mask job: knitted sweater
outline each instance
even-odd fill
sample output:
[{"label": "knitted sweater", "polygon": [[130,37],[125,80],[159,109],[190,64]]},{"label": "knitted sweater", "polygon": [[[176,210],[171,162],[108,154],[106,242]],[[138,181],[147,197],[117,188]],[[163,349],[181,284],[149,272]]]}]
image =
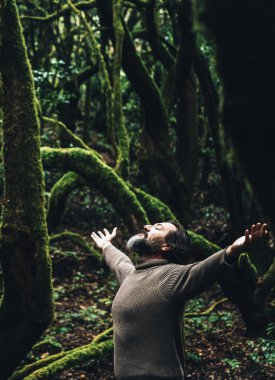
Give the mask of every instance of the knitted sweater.
[{"label": "knitted sweater", "polygon": [[112,309],[114,336],[114,371],[117,380],[153,380],[161,379],[180,380],[184,379],[183,368],[184,363],[182,327],[182,320],[185,301],[203,292],[232,266],[225,262],[225,248],[202,261],[186,265],[170,264],[166,259],[151,259],[135,267],[131,260],[123,253],[112,245],[104,249],[103,256],[108,266],[118,279],[120,286],[113,302]]}]

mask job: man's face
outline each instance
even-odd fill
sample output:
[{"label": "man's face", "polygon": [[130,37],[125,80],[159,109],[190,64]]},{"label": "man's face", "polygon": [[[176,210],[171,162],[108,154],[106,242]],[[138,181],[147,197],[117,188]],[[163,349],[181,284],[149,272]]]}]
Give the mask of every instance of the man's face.
[{"label": "man's face", "polygon": [[127,243],[127,248],[131,251],[137,252],[141,255],[151,256],[151,255],[159,253],[164,253],[168,248],[165,243],[165,239],[168,233],[172,231],[176,231],[178,229],[172,223],[166,222],[158,223],[152,225],[145,225],[144,230],[130,238]]}]

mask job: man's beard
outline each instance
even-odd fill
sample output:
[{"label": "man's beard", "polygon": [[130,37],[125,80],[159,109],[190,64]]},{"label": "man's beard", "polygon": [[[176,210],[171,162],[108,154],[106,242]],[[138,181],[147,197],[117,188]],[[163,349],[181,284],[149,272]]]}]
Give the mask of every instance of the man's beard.
[{"label": "man's beard", "polygon": [[161,253],[161,245],[160,241],[156,240],[155,241],[151,241],[147,239],[147,232],[143,232],[140,234],[132,236],[127,242],[126,247],[128,251],[137,253],[141,256],[150,256]]}]

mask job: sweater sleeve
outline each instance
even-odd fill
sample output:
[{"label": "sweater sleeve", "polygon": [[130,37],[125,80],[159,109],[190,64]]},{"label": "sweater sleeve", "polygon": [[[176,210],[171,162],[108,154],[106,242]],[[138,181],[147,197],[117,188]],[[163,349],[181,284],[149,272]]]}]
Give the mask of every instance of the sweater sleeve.
[{"label": "sweater sleeve", "polygon": [[160,283],[160,291],[167,299],[173,302],[183,301],[183,302],[196,296],[207,290],[208,287],[217,281],[219,277],[234,267],[234,265],[228,264],[225,260],[225,249],[219,251],[202,261],[187,265],[181,265],[171,264],[168,269],[164,274]]},{"label": "sweater sleeve", "polygon": [[107,265],[116,277],[120,285],[121,285],[125,278],[129,276],[135,269],[134,265],[127,255],[126,255],[122,252],[112,245],[108,245],[103,251],[103,257]]}]

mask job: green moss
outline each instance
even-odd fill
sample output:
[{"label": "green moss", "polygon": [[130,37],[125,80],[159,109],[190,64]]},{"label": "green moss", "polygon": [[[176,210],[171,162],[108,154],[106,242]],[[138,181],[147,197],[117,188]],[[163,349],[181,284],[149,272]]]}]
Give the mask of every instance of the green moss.
[{"label": "green moss", "polygon": [[66,135],[75,147],[79,147],[84,149],[93,151],[93,153],[97,155],[100,159],[103,159],[101,155],[99,153],[92,149],[87,145],[85,143],[81,138],[77,136],[63,123],[57,120],[52,119],[47,117],[43,117],[43,121],[47,122],[49,124],[54,126],[58,126],[62,131],[62,132],[66,134]]},{"label": "green moss", "polygon": [[101,256],[99,252],[91,247],[82,237],[80,234],[68,231],[64,231],[64,232],[53,235],[50,236],[50,242],[51,244],[59,241],[67,240],[71,240],[72,241],[87,252],[90,253],[96,264],[100,263],[101,257]]},{"label": "green moss", "polygon": [[48,205],[48,212],[47,217],[48,227],[49,231],[53,231],[62,221],[68,195],[75,189],[80,186],[84,186],[88,184],[88,182],[82,178],[77,174],[73,172],[68,172],[59,180],[55,184],[52,188],[50,194]]},{"label": "green moss", "polygon": [[121,178],[117,175],[113,169],[101,161],[93,152],[77,148],[50,148],[46,147],[41,149],[44,166],[49,168],[52,167],[58,167],[61,169],[71,170],[78,174],[89,182],[93,187],[97,187],[104,196],[111,202],[113,206],[122,217],[129,230],[134,231],[138,228],[149,222],[146,213],[135,195]]},{"label": "green moss", "polygon": [[212,243],[206,239],[202,236],[195,233],[189,230],[188,229],[188,233],[190,237],[191,243],[191,250],[194,255],[200,259],[203,259],[220,250],[222,248],[217,245]]},{"label": "green moss", "polygon": [[[57,354],[51,355],[43,359],[39,360],[34,363],[27,365],[12,375],[8,380],[21,380],[26,379],[28,375],[35,376],[39,375],[40,376],[47,376],[49,371],[48,370],[48,366],[52,363],[56,364],[57,361],[66,357],[67,356],[76,357],[78,352],[83,351],[90,352],[91,357],[89,359],[93,359],[93,347],[99,344],[103,340],[107,338],[112,333],[113,329],[109,328],[96,336],[92,343],[79,347],[66,351],[61,352]],[[51,373],[56,370],[56,373],[60,372],[59,369],[61,367],[59,361],[57,364],[51,367]],[[69,360],[68,368],[77,364],[77,362],[73,363]],[[107,343],[106,350],[108,350],[108,347],[112,347],[106,342],[102,343]]]},{"label": "green moss", "polygon": [[79,350],[74,350],[70,353],[66,355],[62,358],[48,365],[47,367],[39,369],[24,378],[24,380],[34,380],[51,379],[57,374],[61,372],[66,369],[71,368],[92,359],[98,361],[105,357],[105,355],[109,353],[113,346],[112,340],[107,340],[106,342],[102,342],[98,344],[92,344],[88,347],[82,348],[77,349]]},{"label": "green moss", "polygon": [[4,295],[0,310],[0,347],[1,353],[0,372],[3,379],[8,375],[19,363],[50,322],[53,315],[51,276],[51,266],[49,252],[45,210],[44,187],[40,148],[39,126],[33,77],[27,55],[27,51],[20,23],[15,0],[6,0],[2,5],[1,32],[2,36],[1,55],[1,71],[4,90],[3,103],[3,148],[4,170],[4,196],[6,203],[3,208],[1,235],[1,261],[4,279]]},{"label": "green moss", "polygon": [[140,189],[134,187],[130,185],[131,190],[135,193],[139,201],[142,205],[146,211],[151,223],[154,223],[162,221],[174,220],[176,221],[177,219],[168,206],[157,198],[151,195]]}]

